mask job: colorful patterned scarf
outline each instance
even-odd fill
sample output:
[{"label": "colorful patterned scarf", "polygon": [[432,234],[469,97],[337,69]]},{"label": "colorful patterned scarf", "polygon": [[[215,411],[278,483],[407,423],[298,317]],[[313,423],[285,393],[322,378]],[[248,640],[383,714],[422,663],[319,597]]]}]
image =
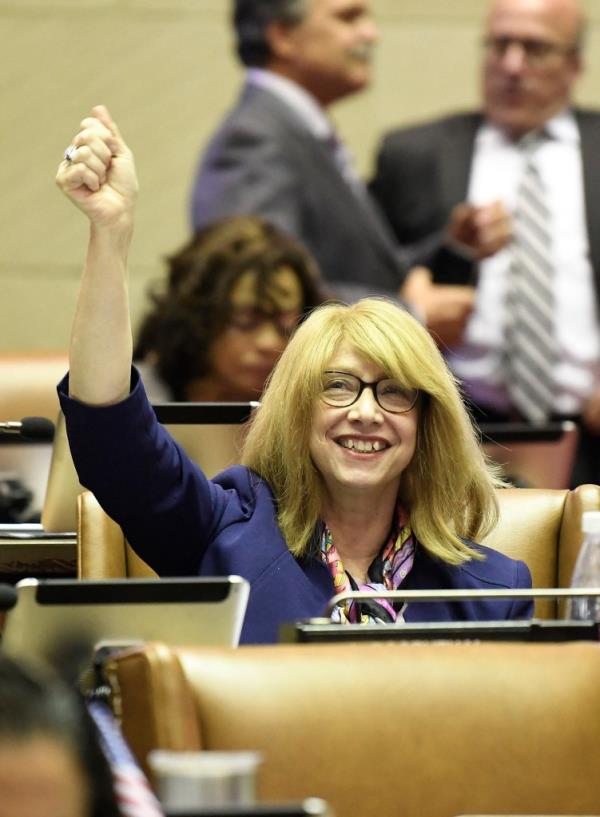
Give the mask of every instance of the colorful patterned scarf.
[{"label": "colorful patterned scarf", "polygon": [[[336,594],[356,590],[397,590],[413,567],[415,544],[407,513],[398,506],[395,522],[389,538],[371,564],[368,571],[369,582],[364,584],[357,583],[350,574],[345,571],[342,561],[334,545],[331,531],[324,523],[320,546],[321,558],[328,567],[332,575]],[[344,623],[390,623],[403,621],[404,604],[400,607],[384,599],[361,602],[349,602],[335,608],[332,614],[332,620]]]}]

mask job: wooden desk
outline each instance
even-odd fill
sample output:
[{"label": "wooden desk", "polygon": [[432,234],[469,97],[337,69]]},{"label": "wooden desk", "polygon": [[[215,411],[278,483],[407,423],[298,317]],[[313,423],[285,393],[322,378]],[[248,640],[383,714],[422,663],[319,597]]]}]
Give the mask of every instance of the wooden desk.
[{"label": "wooden desk", "polygon": [[22,578],[28,577],[71,578],[76,576],[77,564],[77,537],[75,532],[61,533],[46,533],[38,524],[0,525],[0,581],[14,583]]}]

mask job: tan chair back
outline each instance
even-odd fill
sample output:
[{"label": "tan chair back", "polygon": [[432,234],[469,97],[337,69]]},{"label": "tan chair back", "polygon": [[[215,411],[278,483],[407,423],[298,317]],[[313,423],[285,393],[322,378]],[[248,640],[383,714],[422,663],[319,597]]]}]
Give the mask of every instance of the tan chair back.
[{"label": "tan chair back", "polygon": [[[581,516],[585,510],[600,510],[600,486],[584,485],[574,490],[530,489],[511,488],[497,490],[500,512],[500,522],[482,542],[512,557],[524,560],[531,570],[534,587],[569,587],[574,565],[582,541]],[[537,600],[536,605],[536,616],[544,618],[555,618],[557,608],[555,600]]]},{"label": "tan chair back", "polygon": [[[600,486],[579,486],[576,490],[524,489],[499,489],[500,519],[498,524],[483,542],[512,557],[523,559],[530,566],[535,587],[565,587],[569,585],[574,563],[581,541],[581,515],[583,510],[600,510]],[[141,577],[156,575],[148,565],[136,555],[126,540],[119,526],[106,515],[93,495],[86,491],[78,498],[78,575],[82,578],[114,578],[126,576]],[[552,600],[537,600],[536,615],[545,618],[556,617],[556,603]]]},{"label": "tan chair back", "polygon": [[78,578],[91,579],[108,579],[128,577],[137,578],[157,578],[156,572],[137,555],[126,540],[120,526],[105,513],[92,493],[87,491],[78,496],[78,509],[77,564]]},{"label": "tan chair back", "polygon": [[290,800],[319,795],[331,804],[337,817],[379,817],[386,815],[449,817],[460,814],[593,814],[600,804],[600,651],[594,643],[549,644],[356,642],[351,644],[291,645],[213,649],[150,644],[111,659],[108,668],[114,706],[132,749],[143,764],[152,748],[184,750],[259,750],[265,758],[259,777],[259,797],[272,800]]}]

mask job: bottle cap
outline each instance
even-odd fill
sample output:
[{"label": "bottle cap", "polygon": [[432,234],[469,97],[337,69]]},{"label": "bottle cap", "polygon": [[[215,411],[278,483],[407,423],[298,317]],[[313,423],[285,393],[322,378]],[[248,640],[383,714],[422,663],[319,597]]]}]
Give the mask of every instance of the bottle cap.
[{"label": "bottle cap", "polygon": [[585,511],[582,515],[582,529],[584,533],[600,533],[600,511]]}]

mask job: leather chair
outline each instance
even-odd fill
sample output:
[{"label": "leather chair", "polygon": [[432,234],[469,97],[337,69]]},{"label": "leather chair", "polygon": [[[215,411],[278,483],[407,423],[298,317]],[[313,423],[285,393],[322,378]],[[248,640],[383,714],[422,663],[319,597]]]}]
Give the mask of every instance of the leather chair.
[{"label": "leather chair", "polygon": [[179,647],[151,643],[109,658],[106,675],[112,691],[112,703],[130,746],[143,765],[150,749],[193,750],[259,750],[265,758],[259,774],[259,798],[283,801],[319,795],[330,803],[337,817],[380,817],[386,815],[449,817],[460,814],[597,814],[600,801],[600,650],[594,642],[564,644],[357,642],[344,644],[255,646],[235,649]]},{"label": "leather chair", "polygon": [[[526,489],[508,488],[498,490],[501,513],[500,522],[483,542],[513,557],[522,559],[530,566],[534,587],[568,587],[581,541],[581,515],[584,510],[600,510],[600,486],[584,485],[574,490]],[[116,578],[125,576],[138,577],[157,576],[150,567],[136,555],[125,539],[119,526],[108,517],[90,492],[85,492],[78,498],[78,575],[82,578]],[[550,599],[536,601],[536,615],[545,618],[556,617],[556,603]]]},{"label": "leather chair", "polygon": [[77,569],[79,578],[88,579],[108,579],[128,577],[135,578],[158,578],[155,571],[135,553],[125,538],[120,526],[105,513],[92,493],[87,490],[77,497],[78,528],[77,533]]}]

